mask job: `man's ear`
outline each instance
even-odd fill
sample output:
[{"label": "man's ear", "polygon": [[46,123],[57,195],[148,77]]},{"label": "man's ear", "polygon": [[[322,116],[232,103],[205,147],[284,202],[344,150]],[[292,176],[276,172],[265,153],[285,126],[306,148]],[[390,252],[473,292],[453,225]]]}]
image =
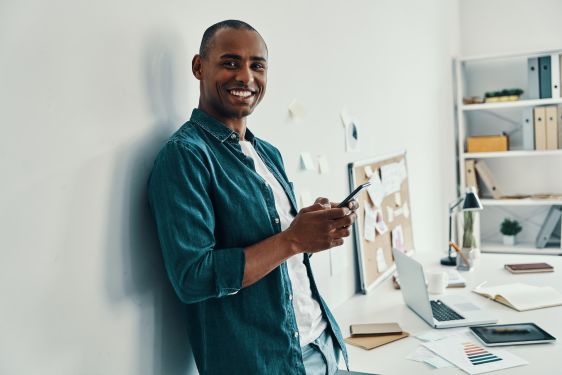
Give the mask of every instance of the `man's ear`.
[{"label": "man's ear", "polygon": [[197,54],[193,57],[192,62],[192,72],[196,79],[201,80],[201,66],[202,68],[201,60],[201,56],[198,54]]}]

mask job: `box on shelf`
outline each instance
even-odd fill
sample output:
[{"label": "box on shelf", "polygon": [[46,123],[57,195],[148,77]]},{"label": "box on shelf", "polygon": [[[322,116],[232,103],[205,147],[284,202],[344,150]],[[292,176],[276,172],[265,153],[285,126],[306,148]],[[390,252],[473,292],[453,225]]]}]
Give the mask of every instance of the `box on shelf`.
[{"label": "box on shelf", "polygon": [[474,136],[468,137],[467,142],[467,153],[482,152],[495,152],[508,151],[509,147],[509,143],[508,136],[504,134],[500,135],[488,136]]}]

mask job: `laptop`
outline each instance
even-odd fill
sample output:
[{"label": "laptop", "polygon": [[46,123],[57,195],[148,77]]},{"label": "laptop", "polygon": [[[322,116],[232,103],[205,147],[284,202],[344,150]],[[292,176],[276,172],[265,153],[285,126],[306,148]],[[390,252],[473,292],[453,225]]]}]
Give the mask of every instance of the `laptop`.
[{"label": "laptop", "polygon": [[428,294],[422,265],[414,259],[393,248],[393,253],[404,300],[408,307],[417,314],[431,326],[435,328],[444,328],[490,324],[496,323],[499,320],[489,312],[480,308],[480,307],[462,296],[443,296],[436,300],[430,299]]}]

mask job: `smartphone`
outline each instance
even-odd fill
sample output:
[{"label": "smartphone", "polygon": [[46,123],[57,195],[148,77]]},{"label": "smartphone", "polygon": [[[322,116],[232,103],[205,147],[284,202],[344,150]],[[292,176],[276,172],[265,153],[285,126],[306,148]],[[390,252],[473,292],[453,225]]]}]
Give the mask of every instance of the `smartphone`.
[{"label": "smartphone", "polygon": [[350,326],[350,332],[352,336],[371,335],[382,335],[401,334],[402,330],[400,326],[396,323],[379,323],[377,324],[354,324]]},{"label": "smartphone", "polygon": [[343,200],[337,207],[339,208],[343,207],[347,207],[350,201],[354,199],[360,192],[371,185],[371,181],[367,181],[366,183],[360,185]]}]

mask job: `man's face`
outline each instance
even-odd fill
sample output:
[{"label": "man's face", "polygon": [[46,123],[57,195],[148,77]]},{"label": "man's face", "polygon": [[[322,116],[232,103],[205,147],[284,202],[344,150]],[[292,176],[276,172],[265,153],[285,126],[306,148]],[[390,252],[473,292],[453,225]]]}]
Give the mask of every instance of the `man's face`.
[{"label": "man's face", "polygon": [[264,95],[267,81],[267,49],[260,35],[253,31],[227,28],[217,31],[212,40],[208,54],[205,58],[198,55],[194,57],[192,66],[195,77],[200,80],[200,98],[199,107],[214,117],[228,125],[251,114]]}]

